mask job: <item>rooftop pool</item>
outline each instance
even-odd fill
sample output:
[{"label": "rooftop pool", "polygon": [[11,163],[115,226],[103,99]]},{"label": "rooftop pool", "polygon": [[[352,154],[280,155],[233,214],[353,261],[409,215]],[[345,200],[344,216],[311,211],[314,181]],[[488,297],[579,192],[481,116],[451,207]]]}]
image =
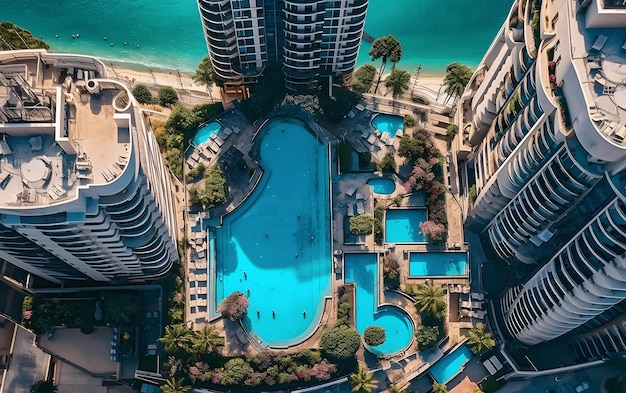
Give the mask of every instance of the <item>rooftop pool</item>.
[{"label": "rooftop pool", "polygon": [[392,194],[395,190],[396,186],[393,180],[385,178],[374,178],[367,181],[367,184],[371,187],[373,192],[378,194],[387,195]]},{"label": "rooftop pool", "polygon": [[197,147],[210,139],[211,135],[220,133],[219,132],[222,128],[221,124],[216,121],[211,121],[198,129],[192,140],[192,144]]},{"label": "rooftop pool", "polygon": [[398,131],[404,131],[404,118],[400,116],[384,114],[377,114],[372,121],[372,125],[382,133],[386,133],[390,135],[390,137],[394,137]]},{"label": "rooftop pool", "polygon": [[385,243],[424,243],[427,241],[426,237],[420,234],[419,224],[426,221],[426,208],[400,208],[398,209],[387,209],[385,216]]},{"label": "rooftop pool", "polygon": [[429,371],[432,376],[438,383],[443,384],[447,383],[461,371],[463,367],[473,356],[472,352],[467,345],[463,344],[452,352],[445,356],[430,367]]},{"label": "rooftop pool", "polygon": [[381,345],[367,348],[376,355],[391,355],[401,351],[408,347],[412,340],[414,331],[412,320],[406,312],[395,306],[389,305],[379,306],[378,295],[380,288],[378,282],[378,255],[374,253],[344,253],[345,263],[345,283],[356,283],[356,295],[355,299],[356,305],[356,329],[362,336],[367,326],[379,326],[386,330],[386,341]]},{"label": "rooftop pool", "polygon": [[319,143],[304,123],[293,119],[282,118],[270,122],[259,132],[260,144],[260,165],[264,171],[262,178],[248,199],[233,212],[224,217],[222,225],[216,228],[216,303],[234,291],[239,291],[249,296],[248,315],[242,320],[245,330],[262,346],[283,347],[301,342],[314,332],[321,318],[326,297],[331,296],[331,261],[328,146]]},{"label": "rooftop pool", "polygon": [[409,276],[467,276],[467,252],[411,252],[409,262]]}]

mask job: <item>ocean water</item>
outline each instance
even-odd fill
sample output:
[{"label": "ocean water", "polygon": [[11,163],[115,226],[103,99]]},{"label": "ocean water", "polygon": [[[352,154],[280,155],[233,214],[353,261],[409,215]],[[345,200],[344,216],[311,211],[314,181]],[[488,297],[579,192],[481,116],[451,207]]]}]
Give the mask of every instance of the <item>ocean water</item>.
[{"label": "ocean water", "polygon": [[[108,62],[143,69],[179,70],[188,73],[192,72],[207,52],[197,7],[196,0],[20,0],[0,0],[0,20],[13,22],[46,40],[54,51],[94,55]],[[443,3],[437,0],[370,0],[365,31],[376,38],[392,34],[403,44],[403,56],[397,67],[413,72],[419,63],[423,65],[423,74],[442,74],[447,64],[457,60],[472,67],[477,66],[503,21],[514,0],[485,0],[477,2],[462,0],[448,0]],[[359,57],[359,66],[371,61],[368,54],[371,45],[364,42]],[[73,39],[72,34],[80,34],[80,38]]]}]

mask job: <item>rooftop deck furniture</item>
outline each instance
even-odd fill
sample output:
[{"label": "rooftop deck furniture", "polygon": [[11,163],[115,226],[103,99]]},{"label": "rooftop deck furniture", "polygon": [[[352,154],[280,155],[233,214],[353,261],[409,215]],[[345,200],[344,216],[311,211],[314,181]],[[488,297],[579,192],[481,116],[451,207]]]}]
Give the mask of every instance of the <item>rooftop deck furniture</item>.
[{"label": "rooftop deck furniture", "polygon": [[602,49],[608,38],[607,36],[600,34],[596,39],[594,43],[591,48],[595,50],[599,51]]},{"label": "rooftop deck furniture", "polygon": [[472,300],[477,300],[481,301],[484,300],[484,294],[480,293],[478,293],[472,292],[471,295],[470,294]]}]

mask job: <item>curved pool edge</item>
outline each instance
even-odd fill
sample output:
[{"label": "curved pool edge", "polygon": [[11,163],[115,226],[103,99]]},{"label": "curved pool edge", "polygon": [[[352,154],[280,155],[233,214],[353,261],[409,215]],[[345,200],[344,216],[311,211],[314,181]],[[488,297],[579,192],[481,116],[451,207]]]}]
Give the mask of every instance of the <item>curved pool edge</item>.
[{"label": "curved pool edge", "polygon": [[380,358],[392,358],[399,355],[403,355],[411,346],[415,340],[415,333],[416,326],[415,322],[412,317],[407,311],[400,307],[396,305],[389,303],[382,303],[377,306],[377,309],[374,313],[374,315],[380,313],[383,308],[386,308],[398,310],[406,315],[411,326],[411,331],[413,332],[409,341],[403,348],[395,352],[391,353],[382,353],[375,350],[374,347],[367,346],[363,340],[363,345],[366,350],[372,354]]},{"label": "curved pool edge", "polygon": [[[329,293],[324,295],[312,318],[317,323],[313,323],[303,333],[292,339],[281,342],[281,340],[275,340],[271,343],[261,338],[250,324],[245,322],[243,318],[239,324],[251,345],[259,344],[262,349],[285,350],[300,345],[311,339],[328,321],[327,312],[333,312],[327,307],[332,306],[332,271],[332,249],[333,245],[332,230],[330,230],[329,249]],[[326,149],[327,173],[320,173],[319,177],[324,176],[328,186],[328,194],[330,198],[328,202],[330,217],[329,224],[332,229],[332,162],[331,147],[329,143],[322,142],[307,120],[294,115],[279,114],[264,121],[254,133],[254,139],[260,142],[269,131],[268,127],[272,127],[274,122],[285,121],[296,122],[317,140],[320,148]],[[219,216],[219,227],[223,225],[225,217],[237,218],[247,212],[240,208],[247,203],[253,203],[260,195],[264,187],[269,181],[272,171],[264,169],[261,164],[260,154],[258,160],[259,164],[255,176],[254,183],[243,198],[236,205],[232,205],[225,214]],[[212,303],[218,304],[217,289]],[[218,313],[213,320],[222,318]],[[251,318],[249,312],[244,318]],[[211,120],[217,122],[223,127],[222,123],[216,120]]]}]

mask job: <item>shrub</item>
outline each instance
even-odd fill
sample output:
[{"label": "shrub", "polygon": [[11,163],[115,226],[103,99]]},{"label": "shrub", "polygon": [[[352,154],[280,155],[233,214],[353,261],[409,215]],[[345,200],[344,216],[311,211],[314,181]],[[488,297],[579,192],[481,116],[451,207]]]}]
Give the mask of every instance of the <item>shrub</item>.
[{"label": "shrub", "polygon": [[438,326],[422,326],[416,330],[415,334],[416,340],[419,346],[419,350],[428,350],[434,347],[438,339],[439,335],[439,330]]},{"label": "shrub", "polygon": [[407,127],[414,127],[416,124],[415,118],[412,116],[408,114],[404,116],[404,126]]},{"label": "shrub", "polygon": [[373,228],[373,217],[365,214],[360,214],[362,215],[353,216],[349,218],[350,226],[350,232],[355,235],[368,235],[372,233]]},{"label": "shrub", "polygon": [[141,84],[138,84],[133,87],[132,92],[133,95],[139,103],[144,104],[151,104],[155,101],[151,93],[145,85]]},{"label": "shrub", "polygon": [[453,139],[456,135],[458,132],[458,126],[454,124],[452,124],[448,126],[446,130],[446,134],[449,139]]},{"label": "shrub", "polygon": [[424,155],[424,141],[410,136],[405,134],[400,139],[398,149],[398,154],[402,157],[406,158],[411,162],[413,162]]},{"label": "shrub", "polygon": [[382,245],[384,240],[383,225],[384,213],[385,209],[382,206],[378,205],[374,209],[374,240],[377,245]]},{"label": "shrub", "polygon": [[365,329],[363,337],[366,344],[370,346],[376,346],[380,345],[384,343],[386,339],[386,332],[384,328],[377,326],[370,326]]},{"label": "shrub", "polygon": [[383,258],[383,268],[384,278],[387,286],[393,289],[397,289],[399,286],[400,271],[399,270],[400,268],[397,257],[394,253],[390,253]]},{"label": "shrub", "polygon": [[29,31],[21,28],[13,23],[7,22],[0,22],[0,38],[0,50],[34,49],[39,48],[49,49],[49,45],[43,40],[33,37]]},{"label": "shrub", "polygon": [[354,356],[360,347],[361,339],[359,333],[353,328],[349,328],[345,326],[334,326],[323,331],[320,341],[320,345],[327,355],[339,361],[346,361],[354,357]]},{"label": "shrub", "polygon": [[234,321],[241,319],[247,312],[247,308],[249,304],[248,299],[243,293],[237,291],[232,293],[223,300],[218,307],[216,312],[220,312],[222,316],[231,320]]},{"label": "shrub", "polygon": [[251,366],[242,358],[233,358],[225,363],[224,368],[222,375],[222,384],[229,385],[242,384],[247,376],[253,371]]},{"label": "shrub", "polygon": [[427,221],[419,224],[420,228],[420,234],[421,234],[431,240],[436,241],[441,241],[445,232],[445,226],[442,224],[438,224],[432,221]]},{"label": "shrub", "polygon": [[170,107],[175,105],[178,101],[178,95],[175,89],[171,87],[167,86],[168,87],[163,87],[158,90],[158,101],[161,106]]},{"label": "shrub", "polygon": [[[189,204],[197,206],[202,206],[205,208],[211,208],[219,204],[223,204],[227,201],[226,188],[226,179],[220,167],[216,164],[204,173],[205,178],[204,187],[196,186],[189,190]],[[194,170],[198,168],[197,166]]]},{"label": "shrub", "polygon": [[378,162],[376,166],[379,171],[381,171],[387,173],[391,173],[396,171],[397,167],[394,157],[394,155],[390,153],[387,153],[383,158],[379,164]]},{"label": "shrub", "polygon": [[468,193],[468,198],[470,203],[474,203],[477,197],[477,194],[476,185],[474,184],[469,188]]},{"label": "shrub", "polygon": [[377,72],[376,68],[370,64],[367,64],[360,67],[354,74],[354,79],[352,89],[359,94],[366,93],[370,90],[375,76]]},{"label": "shrub", "polygon": [[186,182],[190,182],[194,180],[198,177],[200,176],[204,176],[206,170],[206,166],[202,163],[200,163],[186,174]]},{"label": "shrub", "polygon": [[350,302],[344,299],[340,299],[338,306],[337,313],[337,325],[341,325],[350,326],[350,314],[352,307]]}]

